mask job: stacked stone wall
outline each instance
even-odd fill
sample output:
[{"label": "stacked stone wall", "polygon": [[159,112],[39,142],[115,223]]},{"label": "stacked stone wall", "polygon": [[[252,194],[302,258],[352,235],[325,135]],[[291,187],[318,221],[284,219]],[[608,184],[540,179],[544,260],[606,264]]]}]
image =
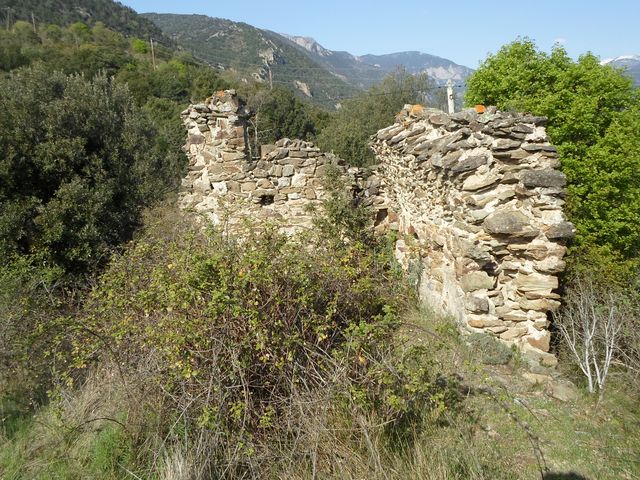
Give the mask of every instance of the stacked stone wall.
[{"label": "stacked stone wall", "polygon": [[564,268],[565,240],[573,235],[573,225],[567,222],[563,212],[565,177],[560,171],[556,150],[550,145],[544,128],[545,118],[496,112],[494,108],[482,114],[469,110],[450,115],[418,106],[407,106],[395,124],[378,132],[371,144],[380,161],[378,173],[387,204],[392,205],[398,217],[398,227],[404,237],[396,246],[397,256],[408,271],[418,271],[420,296],[427,302],[450,313],[470,331],[490,333],[509,343],[516,343],[532,358],[547,365],[555,364],[555,357],[549,354],[549,314],[560,305],[558,275]]},{"label": "stacked stone wall", "polygon": [[357,181],[358,169],[348,169],[344,161],[330,154],[323,153],[311,143],[299,140],[281,139],[274,145],[262,145],[260,158],[251,158],[247,149],[246,124],[248,113],[233,91],[221,91],[202,104],[193,105],[181,114],[188,133],[188,140],[185,148],[189,161],[189,171],[182,183],[180,202],[182,208],[205,214],[214,224],[237,225],[249,218],[255,223],[273,220],[285,231],[291,233],[311,226],[312,211],[321,206],[325,193],[324,178],[329,169],[336,169],[343,176],[353,182]]}]

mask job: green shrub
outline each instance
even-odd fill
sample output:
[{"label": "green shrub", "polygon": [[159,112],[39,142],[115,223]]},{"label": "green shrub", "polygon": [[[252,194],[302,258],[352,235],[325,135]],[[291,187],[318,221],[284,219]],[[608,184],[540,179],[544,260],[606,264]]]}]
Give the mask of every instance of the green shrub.
[{"label": "green shrub", "polygon": [[102,76],[89,81],[80,76],[68,76],[39,67],[21,71],[0,80],[0,254],[5,258],[12,254],[28,255],[37,254],[49,262],[73,273],[84,273],[101,264],[114,246],[129,238],[139,222],[142,208],[158,198],[178,173],[166,169],[165,158],[154,154],[156,132],[146,117],[135,105],[127,89]]},{"label": "green shrub", "polygon": [[[161,380],[170,391],[177,389],[194,396],[214,378],[228,389],[216,407],[227,419],[256,426],[262,416],[295,386],[289,381],[313,362],[319,352],[331,352],[346,342],[347,328],[362,324],[385,325],[384,332],[393,326],[393,311],[398,304],[390,295],[394,290],[382,291],[375,277],[384,275],[385,262],[377,259],[360,244],[352,244],[337,255],[326,251],[322,245],[303,245],[290,241],[273,230],[242,241],[228,240],[215,232],[202,237],[194,233],[168,243],[158,240],[140,241],[111,265],[86,307],[91,314],[83,321],[101,337],[108,338],[118,356],[143,362],[152,354],[160,356],[163,367]],[[211,421],[206,404],[192,406],[202,424]],[[82,339],[74,347],[85,352],[88,339]],[[92,342],[89,351],[100,346]]]},{"label": "green shrub", "polygon": [[42,347],[50,340],[52,333],[46,326],[49,319],[59,315],[63,307],[64,290],[62,286],[63,270],[59,267],[51,266],[33,256],[29,257],[17,257],[7,259],[7,264],[0,266],[0,404],[5,412],[0,414],[5,422],[3,427],[12,422],[12,418],[17,418],[31,413],[35,406],[45,400],[50,376],[50,362],[44,357]]},{"label": "green shrub", "polygon": [[67,382],[78,382],[96,361],[117,364],[122,375],[141,388],[156,392],[156,416],[163,419],[161,428],[172,443],[182,438],[205,442],[210,463],[201,464],[212,475],[226,462],[241,468],[260,460],[256,450],[275,438],[285,442],[301,422],[295,407],[301,398],[313,398],[320,391],[342,399],[346,409],[373,412],[383,418],[392,437],[417,425],[425,410],[439,412],[447,403],[421,348],[398,352],[392,339],[401,322],[398,313],[403,307],[408,294],[386,246],[373,241],[365,244],[355,236],[333,237],[334,232],[320,229],[297,238],[287,238],[271,227],[237,240],[215,231],[202,232],[173,217],[158,219],[159,224],[114,259],[78,316],[59,319],[63,334],[53,346],[57,365],[67,365]]},{"label": "green shrub", "polygon": [[319,134],[317,138],[318,145],[325,151],[331,151],[355,166],[366,166],[374,163],[374,156],[368,145],[369,137],[379,130],[393,123],[395,117],[406,103],[425,103],[427,93],[432,88],[426,75],[413,76],[404,70],[398,70],[388,76],[379,84],[357,97],[345,100],[333,118]]},{"label": "green shrub", "polygon": [[131,47],[133,51],[137,53],[144,54],[148,53],[149,46],[148,48],[147,42],[141,39],[135,39],[135,38],[131,40]]}]

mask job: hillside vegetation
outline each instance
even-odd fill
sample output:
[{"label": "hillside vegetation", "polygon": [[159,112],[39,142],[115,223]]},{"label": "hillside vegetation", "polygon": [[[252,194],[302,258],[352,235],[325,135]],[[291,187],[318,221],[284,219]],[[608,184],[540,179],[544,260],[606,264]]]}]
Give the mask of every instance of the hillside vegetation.
[{"label": "hillside vegetation", "polygon": [[[99,23],[91,27],[79,22],[66,26],[39,24],[35,33],[31,24],[19,20],[8,30],[0,29],[0,110],[0,253],[4,261],[0,271],[2,325],[0,336],[3,347],[0,354],[2,394],[18,401],[18,411],[28,411],[45,400],[53,378],[51,366],[39,341],[48,341],[54,317],[74,309],[80,292],[90,286],[93,276],[106,265],[111,254],[131,239],[142,220],[142,212],[174,191],[187,164],[182,150],[183,134],[179,113],[190,100],[227,85],[212,70],[168,49],[157,49],[154,69],[147,42],[137,38],[129,39]],[[45,337],[34,338],[36,331],[46,332]]]},{"label": "hillside vegetation", "polygon": [[[373,236],[371,212],[357,204],[335,175],[328,174],[325,187],[329,193],[311,231],[291,237],[280,234],[277,225],[246,224],[246,236],[237,239],[176,209],[175,193],[186,166],[180,111],[217,90],[235,86],[252,108],[250,135],[256,147],[284,136],[305,137],[344,156],[352,164],[369,165],[374,161],[365,145],[370,134],[390,123],[404,103],[435,101],[427,79],[399,71],[368,91],[349,99],[338,112],[319,109],[279,84],[268,90],[263,82],[233,83],[235,76],[212,68],[168,43],[149,48],[150,26],[132,11],[108,2],[86,2],[84,14],[63,3],[21,3],[14,8],[34,9],[37,24],[11,19],[0,31],[0,308],[0,479],[148,479],[165,480],[275,478],[470,479],[572,478],[633,479],[640,476],[639,445],[637,300],[635,175],[637,159],[637,107],[635,93],[617,71],[594,66],[591,57],[576,63],[557,53],[548,58],[526,44],[504,47],[526,52],[503,67],[491,57],[473,80],[469,100],[496,101],[504,108],[530,108],[550,115],[550,133],[560,145],[573,183],[571,210],[581,230],[573,272],[597,272],[596,294],[586,297],[570,283],[568,309],[584,305],[601,318],[627,312],[605,394],[590,395],[567,342],[557,341],[561,371],[579,387],[564,380],[542,385],[539,376],[525,371],[518,353],[487,335],[460,336],[453,321],[418,307],[414,289],[393,258],[397,235]],[[531,59],[556,66],[552,78],[531,67]],[[45,6],[57,23],[37,22]],[[599,254],[582,263],[579,246]],[[604,96],[591,95],[594,81]],[[587,185],[575,171],[591,175]]]},{"label": "hillside vegetation", "polygon": [[[238,79],[253,80],[258,79],[266,84],[280,85],[297,92],[298,96],[307,98],[318,104],[333,108],[344,98],[355,95],[359,89],[351,85],[323,68],[280,35],[245,24],[199,15],[182,15],[149,13],[144,16],[157,24],[165,33],[177,42],[211,65],[229,69],[236,74]],[[268,77],[271,70],[271,81]]]},{"label": "hillside vegetation", "polygon": [[171,50],[158,50],[157,69],[153,69],[145,41],[129,39],[99,24],[91,28],[82,23],[75,23],[64,29],[56,25],[44,26],[35,34],[26,22],[17,22],[11,31],[1,30],[0,68],[13,71],[0,80],[2,118],[0,124],[2,162],[0,196],[3,206],[0,223],[3,227],[0,250],[6,259],[14,255],[34,256],[70,272],[83,273],[100,265],[109,250],[130,237],[139,220],[142,208],[163,197],[167,191],[175,187],[185,167],[179,112],[193,93],[199,96],[225,85],[211,70],[182,57],[178,61]]},{"label": "hillside vegetation", "polygon": [[152,37],[158,41],[169,44],[170,42],[160,29],[152,22],[139,15],[132,9],[123,5],[119,2],[110,0],[84,0],[80,2],[73,0],[0,0],[0,17],[3,25],[12,24],[18,20],[40,23],[53,24],[61,26],[67,26],[77,22],[82,22],[90,26],[100,22],[109,28],[126,36],[148,39]]}]

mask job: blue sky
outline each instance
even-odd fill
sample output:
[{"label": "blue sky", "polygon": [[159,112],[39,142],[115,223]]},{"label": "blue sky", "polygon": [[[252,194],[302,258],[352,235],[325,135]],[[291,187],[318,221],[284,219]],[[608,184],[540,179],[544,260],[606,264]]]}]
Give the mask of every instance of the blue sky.
[{"label": "blue sky", "polygon": [[416,50],[440,56],[473,68],[490,53],[519,36],[526,36],[535,40],[541,49],[549,50],[556,41],[562,43],[572,57],[590,51],[603,59],[628,54],[640,54],[640,0],[538,0],[530,2],[519,0],[462,0],[452,1],[380,0],[358,1],[320,0],[309,2],[289,0],[221,0],[216,1],[194,0],[179,2],[168,0],[120,0],[139,12],[182,13],[195,13],[245,22],[257,27],[294,35],[311,36],[328,49],[345,50],[357,55],[369,53],[380,54],[411,50]]}]

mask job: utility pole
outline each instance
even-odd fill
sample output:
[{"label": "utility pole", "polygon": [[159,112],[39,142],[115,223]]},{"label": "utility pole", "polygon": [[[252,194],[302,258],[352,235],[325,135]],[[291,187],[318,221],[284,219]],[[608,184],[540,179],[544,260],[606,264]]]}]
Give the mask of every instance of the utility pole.
[{"label": "utility pole", "polygon": [[156,67],[155,57],[153,40],[150,36],[150,45],[151,47],[152,61],[153,68],[155,71]]},{"label": "utility pole", "polygon": [[454,99],[453,88],[453,83],[452,79],[449,79],[446,84],[447,90],[448,112],[450,114],[454,113],[455,109]]}]

